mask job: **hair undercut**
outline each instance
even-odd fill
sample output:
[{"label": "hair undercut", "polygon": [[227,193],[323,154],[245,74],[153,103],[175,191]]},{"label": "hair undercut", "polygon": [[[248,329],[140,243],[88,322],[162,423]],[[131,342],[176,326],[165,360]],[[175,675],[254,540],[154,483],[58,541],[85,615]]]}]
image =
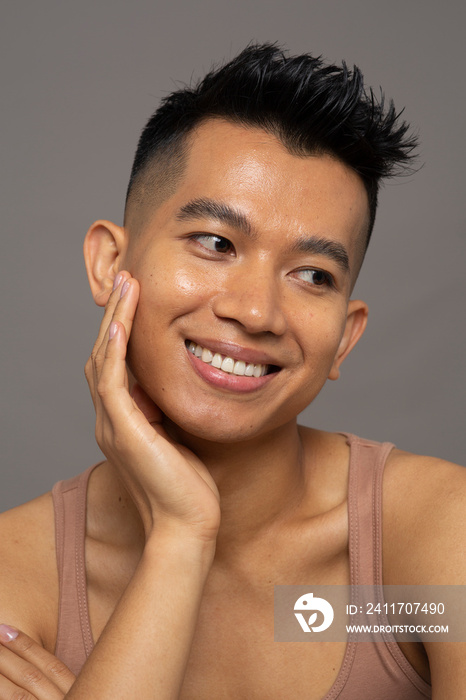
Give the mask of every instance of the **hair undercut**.
[{"label": "hair undercut", "polygon": [[288,56],[274,43],[249,46],[227,64],[210,72],[195,85],[173,92],[164,99],[143,130],[136,152],[127,193],[126,210],[153,197],[162,200],[173,191],[183,171],[187,153],[188,138],[195,128],[209,119],[222,118],[241,125],[261,128],[277,137],[293,155],[301,156],[329,154],[349,166],[361,177],[367,192],[369,204],[369,223],[366,242],[366,248],[373,228],[381,179],[412,172],[410,165],[418,139],[409,133],[409,124],[401,120],[392,100],[386,105],[382,91],[378,100],[372,89],[365,89],[361,71],[355,66],[350,71],[344,62],[340,66],[325,64],[320,58],[309,55]]}]

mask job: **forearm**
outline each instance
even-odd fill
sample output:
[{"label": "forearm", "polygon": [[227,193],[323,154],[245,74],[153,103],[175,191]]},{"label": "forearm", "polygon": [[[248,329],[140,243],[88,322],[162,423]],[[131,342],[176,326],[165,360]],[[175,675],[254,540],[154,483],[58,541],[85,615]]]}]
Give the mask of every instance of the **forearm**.
[{"label": "forearm", "polygon": [[79,677],[66,697],[72,700],[82,700],[94,697],[104,700],[122,700],[136,698],[140,700],[177,700],[180,691],[195,629],[204,586],[213,559],[214,543],[202,544],[170,536],[157,538],[148,543],[136,572]]}]

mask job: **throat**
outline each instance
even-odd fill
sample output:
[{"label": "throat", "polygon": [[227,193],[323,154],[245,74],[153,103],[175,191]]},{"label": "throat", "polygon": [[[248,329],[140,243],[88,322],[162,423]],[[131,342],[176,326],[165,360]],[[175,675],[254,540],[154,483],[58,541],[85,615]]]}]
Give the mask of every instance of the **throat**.
[{"label": "throat", "polygon": [[282,522],[298,517],[306,490],[306,477],[303,451],[296,426],[286,426],[253,441],[223,445],[207,446],[211,449],[206,452],[195,448],[194,451],[206,465],[219,490],[221,507],[221,523],[217,541],[218,548],[254,539],[262,532],[277,526]]}]

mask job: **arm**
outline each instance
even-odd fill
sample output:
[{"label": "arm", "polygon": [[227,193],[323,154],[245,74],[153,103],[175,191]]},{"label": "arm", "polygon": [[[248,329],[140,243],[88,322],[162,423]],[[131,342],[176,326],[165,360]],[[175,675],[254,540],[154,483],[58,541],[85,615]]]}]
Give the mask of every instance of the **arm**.
[{"label": "arm", "polygon": [[213,546],[170,534],[148,541],[139,565],[117,608],[77,681],[69,669],[53,655],[24,633],[5,625],[0,625],[0,700],[11,700],[15,691],[21,690],[23,700],[62,700],[66,698],[98,698],[102,700],[120,698],[177,698],[181,685],[195,627],[202,591],[213,553]]},{"label": "arm", "polygon": [[[133,577],[78,679],[66,696],[73,700],[128,698],[168,700],[177,698],[183,681],[205,582],[212,563],[220,517],[218,491],[207,469],[193,453],[170,440],[162,425],[162,414],[139,386],[130,396],[125,363],[126,348],[138,299],[138,284],[125,272],[108,302],[96,344],[85,369],[96,411],[96,437],[100,447],[122,480],[138,508],[145,535],[144,551]],[[32,692],[28,697],[49,700],[63,698],[72,681],[69,676],[59,688],[53,679],[55,658],[22,633],[17,638],[4,644],[3,663],[0,670],[8,686],[0,700],[11,698],[11,687]],[[22,664],[23,674],[17,675],[18,664]],[[120,291],[129,279],[123,296]]]},{"label": "arm", "polygon": [[207,469],[190,451],[170,441],[163,428],[161,412],[139,388],[134,395],[138,402],[129,394],[125,362],[126,348],[138,299],[138,284],[126,272],[110,298],[97,341],[86,371],[97,414],[96,433],[99,445],[121,477],[139,510],[146,537],[145,549],[134,576],[75,685],[67,696],[74,700],[96,696],[101,700],[119,698],[178,698],[195,628],[203,589],[213,558],[220,515],[218,491]]},{"label": "arm", "polygon": [[148,541],[141,561],[133,578],[76,683],[66,697],[70,699],[96,697],[100,699],[129,698],[178,698],[196,624],[203,587],[210,565],[213,552],[211,546],[199,547],[198,543],[170,536]]}]

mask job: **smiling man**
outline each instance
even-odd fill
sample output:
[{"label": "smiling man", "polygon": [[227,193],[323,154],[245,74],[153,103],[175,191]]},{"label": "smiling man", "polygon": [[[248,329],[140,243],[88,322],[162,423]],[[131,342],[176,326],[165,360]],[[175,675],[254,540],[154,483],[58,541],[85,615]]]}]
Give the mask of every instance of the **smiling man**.
[{"label": "smiling man", "polygon": [[387,111],[363,90],[360,72],[325,65],[309,56],[288,58],[274,46],[252,46],[196,86],[170,95],[146,126],[136,152],[123,227],[101,219],[91,226],[83,246],[93,299],[106,310],[86,372],[96,411],[96,438],[107,459],[39,499],[3,515],[1,609],[0,700],[21,689],[32,698],[156,698],[205,699],[418,700],[429,697],[456,700],[466,693],[464,645],[398,641],[391,634],[379,641],[294,644],[274,643],[274,586],[465,584],[464,535],[457,527],[463,516],[466,482],[462,468],[434,459],[411,455],[384,444],[297,426],[297,416],[318,394],[328,378],[337,380],[341,364],[363,334],[367,319],[366,303],[350,298],[374,223],[379,180],[408,162],[414,143],[391,107]]}]

